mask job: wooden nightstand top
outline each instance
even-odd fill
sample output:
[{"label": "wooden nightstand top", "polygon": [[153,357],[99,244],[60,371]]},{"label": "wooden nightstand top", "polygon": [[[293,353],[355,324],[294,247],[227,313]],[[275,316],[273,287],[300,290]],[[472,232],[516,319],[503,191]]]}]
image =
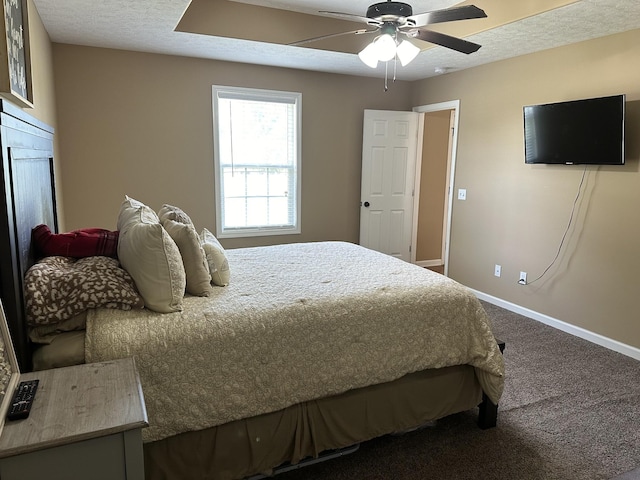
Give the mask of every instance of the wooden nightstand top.
[{"label": "wooden nightstand top", "polygon": [[81,365],[28,373],[20,376],[20,381],[35,379],[40,380],[29,417],[24,420],[6,422],[0,438],[0,458],[31,452],[148,426],[146,410],[140,382],[133,357],[114,361]]}]

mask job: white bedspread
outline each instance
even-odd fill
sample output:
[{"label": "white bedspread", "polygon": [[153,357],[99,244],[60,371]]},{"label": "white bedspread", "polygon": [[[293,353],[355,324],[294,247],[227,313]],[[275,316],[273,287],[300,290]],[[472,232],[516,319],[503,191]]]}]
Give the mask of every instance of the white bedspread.
[{"label": "white bedspread", "polygon": [[322,242],[227,250],[232,276],[230,286],[216,288],[212,298],[187,297],[183,313],[158,314],[151,311],[95,310],[88,315],[86,337],[86,361],[91,362],[136,356],[151,427],[143,430],[144,441],[157,440],[186,431],[202,429],[237,419],[274,411],[299,402],[393,380],[413,371],[462,364],[473,365],[485,392],[496,404],[503,390],[504,362],[490,330],[490,321],[473,293],[451,279],[371,250],[344,242]]}]

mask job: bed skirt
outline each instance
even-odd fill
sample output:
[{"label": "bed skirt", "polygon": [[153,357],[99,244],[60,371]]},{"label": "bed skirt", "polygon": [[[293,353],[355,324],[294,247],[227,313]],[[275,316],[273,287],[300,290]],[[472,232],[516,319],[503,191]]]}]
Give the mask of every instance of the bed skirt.
[{"label": "bed skirt", "polygon": [[338,395],[294,405],[275,412],[230,422],[213,428],[180,434],[144,445],[146,480],[176,480],[199,479],[227,480],[244,478],[257,474],[271,475],[275,467],[287,462],[295,464],[309,457],[317,457],[321,452],[347,447],[380,436],[413,428],[448,415],[472,409],[482,401],[482,391],[472,366],[463,365],[412,373],[392,382],[357,389]]}]

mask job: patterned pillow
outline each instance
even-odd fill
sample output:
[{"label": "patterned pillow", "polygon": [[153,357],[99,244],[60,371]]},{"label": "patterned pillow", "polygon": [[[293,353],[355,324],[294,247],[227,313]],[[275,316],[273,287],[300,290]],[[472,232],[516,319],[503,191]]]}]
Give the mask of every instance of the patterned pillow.
[{"label": "patterned pillow", "polygon": [[48,325],[67,320],[90,308],[114,308],[126,310],[144,307],[144,302],[136,290],[134,282],[127,272],[120,267],[116,259],[103,256],[95,256],[78,259],[59,256],[52,256],[44,258],[31,267],[25,275],[25,296],[27,323],[31,326]]},{"label": "patterned pillow", "polygon": [[200,236],[202,246],[206,255],[212,280],[215,285],[220,286],[225,286],[229,284],[230,278],[230,270],[228,260],[224,249],[218,240],[210,231],[204,228]]}]

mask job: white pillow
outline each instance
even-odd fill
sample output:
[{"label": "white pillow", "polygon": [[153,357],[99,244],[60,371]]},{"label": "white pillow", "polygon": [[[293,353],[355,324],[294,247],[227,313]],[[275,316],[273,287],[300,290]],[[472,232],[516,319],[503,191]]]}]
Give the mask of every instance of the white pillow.
[{"label": "white pillow", "polygon": [[200,236],[202,244],[209,266],[211,277],[214,284],[220,286],[225,286],[229,284],[230,278],[230,273],[229,264],[224,249],[215,236],[205,228],[202,232]]},{"label": "white pillow", "polygon": [[127,196],[121,207],[118,219],[119,238],[118,243],[118,258],[124,269],[131,275],[148,309],[164,313],[181,311],[186,284],[186,277],[181,254],[175,242],[161,225],[154,211],[142,203]]},{"label": "white pillow", "polygon": [[209,296],[212,292],[210,269],[197,232],[192,224],[186,224],[176,221],[167,219],[162,222],[162,225],[176,243],[181,254],[186,274],[186,290],[189,294],[199,296]]}]

